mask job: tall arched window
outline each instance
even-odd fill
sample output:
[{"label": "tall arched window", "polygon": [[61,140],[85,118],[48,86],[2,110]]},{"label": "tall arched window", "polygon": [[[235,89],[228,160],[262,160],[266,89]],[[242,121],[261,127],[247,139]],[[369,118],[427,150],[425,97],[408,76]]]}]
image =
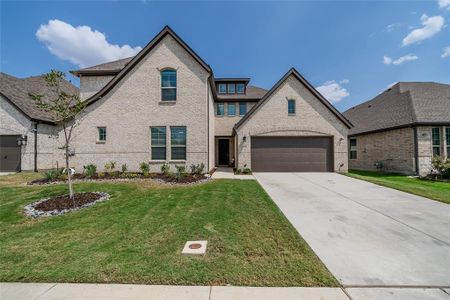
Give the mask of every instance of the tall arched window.
[{"label": "tall arched window", "polygon": [[161,70],[161,100],[164,101],[176,101],[176,93],[177,79],[177,75],[176,70],[171,69]]}]

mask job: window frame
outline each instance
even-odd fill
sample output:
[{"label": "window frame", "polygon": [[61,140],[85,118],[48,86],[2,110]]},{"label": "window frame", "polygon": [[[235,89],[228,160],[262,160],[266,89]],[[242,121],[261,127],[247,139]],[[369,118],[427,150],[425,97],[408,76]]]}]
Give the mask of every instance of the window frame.
[{"label": "window frame", "polygon": [[[431,136],[432,152],[432,156],[440,156],[441,154],[441,128],[439,127],[432,127],[431,132]],[[435,144],[435,134],[437,131],[437,139],[439,143],[437,144]],[[437,150],[436,152],[435,154],[435,150]]]},{"label": "window frame", "polygon": [[[217,102],[216,105],[216,116],[221,117],[225,116],[225,102]],[[223,108],[222,114],[217,113],[219,112],[219,106],[222,106]]]},{"label": "window frame", "polygon": [[[150,129],[150,145],[151,151],[150,160],[153,161],[166,161],[167,157],[167,130],[166,126],[151,126]],[[153,139],[153,129],[164,129],[164,140],[163,138],[164,143],[162,144],[154,144]],[[164,158],[154,158],[154,153],[155,153],[153,148],[164,148]]]},{"label": "window frame", "polygon": [[[243,83],[236,83],[236,89],[235,87],[236,94],[245,94],[245,84]],[[238,86],[241,86],[242,88],[242,92],[239,92]]]},{"label": "window frame", "polygon": [[[97,143],[106,143],[107,137],[107,127],[105,126],[98,126],[97,129]],[[102,140],[102,135],[101,130],[104,129],[104,135],[103,133],[104,138]]]},{"label": "window frame", "polygon": [[[225,83],[219,83],[218,82],[217,87],[218,94],[226,94],[227,92],[227,84]],[[224,91],[221,92],[221,86],[224,87]]]},{"label": "window frame", "polygon": [[[296,114],[296,100],[294,99],[288,99],[287,102],[287,106],[288,116],[295,116]],[[290,103],[293,103],[294,107],[293,105],[293,112],[290,111]]]},{"label": "window frame", "polygon": [[447,158],[450,158],[450,127],[446,126],[448,127],[445,127],[445,131],[446,141]]},{"label": "window frame", "polygon": [[[170,126],[170,146],[171,150],[170,155],[170,159],[173,161],[186,161],[187,159],[187,127],[185,126]],[[183,128],[184,130],[184,144],[174,144],[173,141],[173,129],[177,129],[175,128]],[[174,158],[173,152],[174,148],[179,148],[177,149],[184,148],[184,158]]]},{"label": "window frame", "polygon": [[[353,160],[357,159],[358,156],[357,151],[357,138],[355,137],[351,137],[353,138],[349,138],[349,159]],[[356,142],[354,143],[356,144],[352,145],[352,141]],[[354,156],[352,154],[353,152]]]},{"label": "window frame", "polygon": [[[247,102],[239,102],[239,116],[244,116],[246,115],[248,111],[247,106]],[[244,107],[245,107],[245,113],[242,114],[241,112],[241,108]]]},{"label": "window frame", "polygon": [[[236,104],[233,102],[228,102],[227,105],[227,116],[233,117],[236,116]],[[230,106],[233,107],[234,113],[232,114],[230,114]]]},{"label": "window frame", "polygon": [[[236,84],[234,83],[227,83],[227,94],[236,94]],[[230,90],[230,87],[233,87],[233,91]]]},{"label": "window frame", "polygon": [[[177,100],[177,70],[176,70],[172,68],[165,68],[160,71],[161,83],[161,102],[176,102]],[[175,75],[175,86],[164,86],[164,83],[167,81],[163,81],[163,77],[165,72],[173,72]],[[169,99],[165,99],[164,93],[163,91],[166,90],[174,90],[174,98]],[[170,85],[170,81],[168,81],[169,83]]]}]

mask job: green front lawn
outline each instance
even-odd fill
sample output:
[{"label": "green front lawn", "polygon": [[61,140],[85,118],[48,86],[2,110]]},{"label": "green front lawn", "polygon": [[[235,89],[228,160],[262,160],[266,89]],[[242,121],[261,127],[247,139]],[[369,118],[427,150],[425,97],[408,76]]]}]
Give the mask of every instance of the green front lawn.
[{"label": "green front lawn", "polygon": [[367,171],[351,170],[346,175],[356,178],[365,180],[373,183],[403,191],[446,203],[450,205],[450,183],[446,182],[434,181],[411,177],[399,174]]},{"label": "green front lawn", "polygon": [[[36,220],[22,216],[23,206],[44,197],[66,193],[66,185],[34,186],[18,185],[25,179],[36,177],[30,173],[0,177],[0,281],[47,282],[98,282],[196,285],[306,286],[337,286],[336,281],[256,181],[223,180],[185,187],[175,187],[159,186],[146,181],[138,183],[80,183],[75,185],[75,191],[104,191],[110,193],[111,199],[88,208],[61,216]],[[182,256],[180,253],[186,241],[208,239],[207,255],[203,257]]]}]

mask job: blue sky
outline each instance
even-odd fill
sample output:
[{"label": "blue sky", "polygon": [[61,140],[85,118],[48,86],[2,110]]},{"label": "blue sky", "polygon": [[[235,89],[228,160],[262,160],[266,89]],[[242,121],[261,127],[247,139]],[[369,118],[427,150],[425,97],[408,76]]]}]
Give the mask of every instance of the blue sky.
[{"label": "blue sky", "polygon": [[[400,81],[432,81],[450,83],[450,0],[438,0],[422,2],[393,1],[285,2],[218,2],[90,1],[27,2],[21,1],[1,1],[1,71],[21,78],[46,72],[53,68],[65,71],[77,69],[81,66],[133,54],[148,43],[165,25],[171,26],[213,69],[216,77],[251,77],[251,84],[269,89],[290,67],[294,67],[301,73],[342,111],[354,105],[372,98],[393,83]],[[76,83],[76,78],[68,77]]]}]

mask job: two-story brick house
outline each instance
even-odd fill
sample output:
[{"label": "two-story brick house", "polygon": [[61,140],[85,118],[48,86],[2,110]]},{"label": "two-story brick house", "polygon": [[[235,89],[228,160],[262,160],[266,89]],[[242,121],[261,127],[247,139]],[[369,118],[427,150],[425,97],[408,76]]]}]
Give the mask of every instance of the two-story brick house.
[{"label": "two-story brick house", "polygon": [[80,78],[80,97],[88,103],[86,110],[74,132],[72,163],[77,171],[82,171],[82,166],[93,162],[101,170],[104,164],[112,160],[119,164],[127,164],[130,170],[137,170],[140,162],[150,162],[152,171],[158,171],[163,163],[174,165],[187,165],[204,163],[207,171],[221,165],[263,171],[347,171],[347,134],[351,124],[316,90],[294,69],[289,70],[269,91],[250,85],[250,78],[216,78],[210,66],[167,26],[160,32],[136,56],[70,72]]}]

